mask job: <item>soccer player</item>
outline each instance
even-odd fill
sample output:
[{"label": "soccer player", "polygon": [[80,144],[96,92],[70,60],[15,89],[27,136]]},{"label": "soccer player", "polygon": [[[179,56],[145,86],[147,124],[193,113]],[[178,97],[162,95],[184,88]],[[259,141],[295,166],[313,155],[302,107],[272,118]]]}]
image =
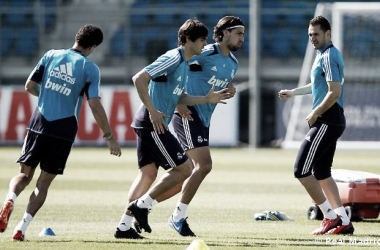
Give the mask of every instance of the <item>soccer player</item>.
[{"label": "soccer player", "polygon": [[[172,215],[169,217],[169,225],[182,236],[196,236],[190,228],[186,220],[186,211],[197,190],[206,176],[212,170],[212,160],[209,147],[209,133],[211,116],[217,104],[201,104],[193,106],[177,105],[178,112],[173,116],[173,126],[181,144],[193,164],[194,168],[190,177],[188,177],[182,186],[181,196]],[[236,91],[231,82],[235,75],[238,69],[238,61],[231,52],[236,51],[241,47],[244,41],[244,37],[245,27],[243,22],[240,18],[232,16],[225,16],[219,20],[213,31],[213,37],[216,42],[205,47],[201,55],[197,55],[190,60],[190,70],[189,81],[186,87],[187,93],[191,95],[206,95],[214,83],[216,85],[215,90],[217,90],[229,87],[229,91],[233,96]],[[160,197],[156,200],[160,202],[168,197]],[[172,194],[180,191],[180,188],[176,191],[172,190]]]},{"label": "soccer player", "polygon": [[[178,34],[179,47],[168,51],[135,75],[132,79],[142,103],[135,116],[132,124],[138,137],[137,142],[137,149],[139,172],[129,191],[128,197],[129,201],[115,233],[115,238],[130,238],[139,239],[144,238],[131,227],[133,215],[143,230],[150,233],[151,229],[148,223],[148,212],[154,199],[174,186],[184,181],[191,174],[192,165],[178,141],[167,129],[178,103],[193,105],[203,103],[225,103],[220,100],[229,98],[230,94],[226,92],[227,88],[214,93],[213,87],[206,96],[191,96],[183,93],[188,77],[189,68],[188,61],[195,55],[201,53],[208,36],[208,29],[198,20],[188,19],[180,28]],[[148,191],[156,178],[159,166],[169,171]]]},{"label": "soccer player", "polygon": [[301,95],[312,94],[313,105],[311,113],[307,115],[306,120],[310,128],[301,145],[294,168],[294,175],[299,180],[313,200],[317,203],[323,214],[324,218],[320,226],[311,233],[315,235],[322,234],[353,234],[354,228],[347,215],[341,201],[336,183],[331,176],[331,168],[338,138],[342,135],[346,125],[343,107],[344,71],[344,63],[341,55],[337,48],[335,48],[331,41],[331,29],[329,21],[324,16],[319,16],[312,19],[309,24],[308,32],[310,41],[317,52],[311,72],[311,83],[291,90],[282,90],[278,93],[281,100],[286,100],[296,95]]},{"label": "soccer player", "polygon": [[86,95],[95,120],[103,132],[111,155],[121,156],[121,150],[110,128],[107,116],[100,101],[100,73],[97,65],[87,58],[103,40],[103,34],[100,28],[92,25],[83,25],[76,34],[74,46],[70,49],[52,50],[46,52],[28,78],[24,88],[31,94],[38,97],[38,105],[31,118],[27,128],[27,133],[20,157],[17,161],[20,165],[20,173],[11,179],[9,186],[9,191],[0,212],[0,232],[4,232],[7,227],[11,213],[14,207],[16,199],[19,195],[32,180],[36,167],[40,164],[41,172],[34,190],[31,195],[24,216],[14,231],[13,239],[17,241],[23,241],[28,226],[45,201],[49,187],[52,182],[57,175],[62,175],[78,129],[78,119],[84,95]]}]

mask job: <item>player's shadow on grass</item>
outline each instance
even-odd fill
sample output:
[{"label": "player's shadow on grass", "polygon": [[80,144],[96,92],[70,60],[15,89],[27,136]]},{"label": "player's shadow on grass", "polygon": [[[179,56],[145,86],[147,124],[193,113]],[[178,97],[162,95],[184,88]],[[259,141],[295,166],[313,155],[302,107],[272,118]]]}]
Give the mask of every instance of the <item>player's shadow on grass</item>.
[{"label": "player's shadow on grass", "polygon": [[[128,239],[124,239],[108,241],[99,241],[85,240],[84,243],[95,243],[102,244],[100,243],[107,244],[111,243],[114,244],[126,244],[126,243],[131,245],[135,244],[142,245],[176,245],[181,246],[181,250],[184,245],[184,249],[189,245],[191,244],[192,240],[198,239],[200,238],[191,238],[191,241],[174,241],[170,240],[167,241],[150,239],[146,238],[147,239],[136,240]],[[266,247],[271,246],[272,244],[265,242],[233,242],[235,241],[221,242],[207,241],[206,243],[209,247],[213,248],[220,247]]]}]

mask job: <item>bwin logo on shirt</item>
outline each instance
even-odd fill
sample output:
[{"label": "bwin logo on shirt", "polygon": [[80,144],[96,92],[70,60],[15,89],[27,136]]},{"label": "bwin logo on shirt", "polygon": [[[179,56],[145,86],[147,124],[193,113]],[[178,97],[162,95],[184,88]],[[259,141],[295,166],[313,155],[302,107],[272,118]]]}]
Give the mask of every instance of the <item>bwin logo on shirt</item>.
[{"label": "bwin logo on shirt", "polygon": [[66,83],[62,85],[61,85],[57,83],[52,82],[50,78],[49,78],[46,83],[45,86],[46,89],[52,89],[54,91],[58,92],[67,96],[69,96],[71,92],[71,89],[66,87]]},{"label": "bwin logo on shirt", "polygon": [[177,85],[173,92],[173,94],[177,95],[181,95],[183,91],[183,88],[180,88],[179,85]]},{"label": "bwin logo on shirt", "polygon": [[222,88],[228,87],[226,86],[230,83],[226,80],[228,79],[222,80],[220,80],[215,77],[215,75],[213,75],[208,81],[208,83],[212,85],[212,84],[216,84],[214,85]]},{"label": "bwin logo on shirt", "polygon": [[66,82],[71,84],[75,84],[75,78],[73,78],[72,65],[72,63],[70,62],[65,63],[67,64],[62,64],[57,67],[53,67],[55,68],[53,70],[49,72],[49,76],[51,77],[60,79]]}]

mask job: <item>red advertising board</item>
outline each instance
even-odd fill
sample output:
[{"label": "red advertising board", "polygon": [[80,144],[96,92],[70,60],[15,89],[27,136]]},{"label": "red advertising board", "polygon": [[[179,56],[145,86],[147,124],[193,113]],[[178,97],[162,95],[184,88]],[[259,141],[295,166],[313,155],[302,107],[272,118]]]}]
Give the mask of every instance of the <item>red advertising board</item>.
[{"label": "red advertising board", "polygon": [[[0,88],[0,145],[22,145],[26,132],[26,127],[33,112],[37,105],[38,98],[27,93],[22,87],[8,86],[4,86]],[[112,129],[118,141],[122,145],[135,145],[136,141],[136,137],[133,130],[130,126],[135,112],[138,108],[141,102],[133,86],[102,86],[101,101],[107,114]],[[238,104],[239,92],[233,98],[229,100],[227,105],[218,105],[211,119],[210,142],[210,146],[233,146],[237,145],[238,139]],[[75,141],[75,145],[88,145],[92,146],[101,145],[105,145],[103,134],[96,123],[85,97],[79,118],[79,127],[77,137]],[[225,118],[228,113],[228,119]],[[169,126],[171,131],[174,130]]]},{"label": "red advertising board", "polygon": [[[24,90],[19,88],[3,87],[0,91],[0,143],[4,145],[8,143],[18,144],[22,144],[26,131],[26,127],[32,114],[37,104],[37,98],[29,94]],[[130,88],[118,89],[109,91],[109,90],[102,94],[102,102],[107,100],[105,108],[111,127],[116,137],[121,144],[125,144],[134,143],[136,138],[133,130],[130,126],[133,118],[133,114],[134,106],[131,100]],[[84,99],[79,120],[79,127],[76,142],[78,144],[104,144],[103,134],[92,116],[91,110],[88,106],[86,98]]]}]

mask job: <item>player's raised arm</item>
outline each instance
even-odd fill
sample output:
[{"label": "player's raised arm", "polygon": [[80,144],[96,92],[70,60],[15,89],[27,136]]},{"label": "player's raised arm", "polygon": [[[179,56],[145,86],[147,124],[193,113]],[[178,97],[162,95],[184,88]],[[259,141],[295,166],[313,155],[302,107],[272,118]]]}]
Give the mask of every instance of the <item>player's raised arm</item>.
[{"label": "player's raised arm", "polygon": [[302,95],[311,94],[312,90],[311,89],[311,83],[307,84],[307,85],[292,89],[292,90],[285,89],[278,92],[278,95],[280,99],[284,101],[296,95]]},{"label": "player's raised arm", "polygon": [[227,91],[230,89],[226,88],[218,91],[214,91],[215,87],[215,85],[213,85],[209,92],[206,96],[193,96],[186,94],[182,94],[181,98],[179,100],[178,104],[182,104],[191,105],[189,106],[205,103],[218,103],[227,104],[223,100],[229,99],[231,94]]}]

